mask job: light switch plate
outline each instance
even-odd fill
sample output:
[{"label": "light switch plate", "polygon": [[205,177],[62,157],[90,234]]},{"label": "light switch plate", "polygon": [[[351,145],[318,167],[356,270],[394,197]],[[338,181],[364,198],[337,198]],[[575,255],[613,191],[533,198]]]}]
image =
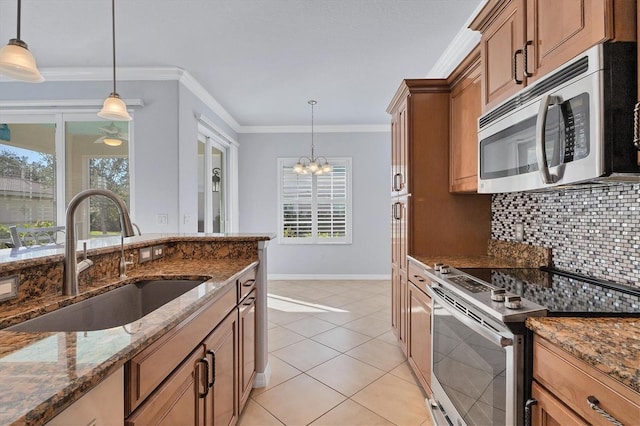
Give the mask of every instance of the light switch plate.
[{"label": "light switch plate", "polygon": [[515,240],[519,242],[523,242],[524,240],[524,230],[523,223],[519,223],[521,222],[515,224]]},{"label": "light switch plate", "polygon": [[143,263],[147,261],[149,261],[153,259],[152,251],[152,247],[145,247],[139,249],[139,263]]},{"label": "light switch plate", "polygon": [[18,275],[9,276],[0,278],[0,301],[11,299],[17,297],[18,291]]}]

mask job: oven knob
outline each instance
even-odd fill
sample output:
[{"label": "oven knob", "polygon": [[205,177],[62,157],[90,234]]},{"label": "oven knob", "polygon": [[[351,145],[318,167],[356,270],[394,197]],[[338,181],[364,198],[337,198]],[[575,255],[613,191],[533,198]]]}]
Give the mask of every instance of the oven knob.
[{"label": "oven knob", "polygon": [[449,266],[447,265],[442,265],[440,268],[440,273],[443,274],[449,274],[451,271]]},{"label": "oven knob", "polygon": [[505,307],[509,309],[519,309],[522,307],[522,303],[521,298],[520,296],[506,296],[505,299]]},{"label": "oven knob", "polygon": [[492,289],[491,292],[491,296],[490,296],[492,301],[500,302],[504,302],[505,298],[506,291],[503,289]]},{"label": "oven knob", "polygon": [[443,263],[435,263],[434,265],[434,269],[436,272],[440,272],[440,270],[443,265]]}]

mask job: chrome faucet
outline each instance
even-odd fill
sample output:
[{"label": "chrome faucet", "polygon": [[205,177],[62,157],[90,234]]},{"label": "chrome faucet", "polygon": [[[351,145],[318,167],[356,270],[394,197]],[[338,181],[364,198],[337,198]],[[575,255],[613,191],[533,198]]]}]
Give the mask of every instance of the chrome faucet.
[{"label": "chrome faucet", "polygon": [[65,245],[64,272],[63,295],[78,295],[78,274],[92,265],[91,261],[83,260],[78,266],[76,249],[75,212],[82,201],[93,195],[101,195],[110,199],[116,203],[120,214],[121,232],[122,237],[130,237],[134,235],[134,231],[126,205],[123,200],[110,190],[102,189],[87,189],[75,195],[69,203],[66,214]]}]

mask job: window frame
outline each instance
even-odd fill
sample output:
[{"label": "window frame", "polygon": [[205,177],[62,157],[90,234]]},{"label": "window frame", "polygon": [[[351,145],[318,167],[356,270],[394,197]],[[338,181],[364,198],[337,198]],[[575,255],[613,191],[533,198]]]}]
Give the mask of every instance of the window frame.
[{"label": "window frame", "polygon": [[325,200],[318,199],[317,176],[312,174],[312,193],[311,197],[312,229],[313,236],[309,237],[284,237],[284,200],[283,187],[284,171],[285,167],[292,169],[294,165],[298,162],[298,158],[290,157],[282,157],[277,159],[278,177],[277,187],[278,191],[278,243],[286,245],[348,245],[352,244],[353,225],[352,220],[352,210],[353,206],[352,193],[352,157],[328,157],[327,159],[330,164],[344,164],[346,169],[346,185],[345,214],[346,227],[345,228],[345,236],[341,237],[320,237],[317,235],[318,225],[318,204]]}]

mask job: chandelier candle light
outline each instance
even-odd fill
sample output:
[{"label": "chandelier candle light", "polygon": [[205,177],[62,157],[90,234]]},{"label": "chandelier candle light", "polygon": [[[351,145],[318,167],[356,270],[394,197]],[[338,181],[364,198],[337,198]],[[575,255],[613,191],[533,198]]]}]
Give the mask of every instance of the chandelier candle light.
[{"label": "chandelier candle light", "polygon": [[332,167],[324,156],[315,157],[314,146],[314,107],[317,103],[316,99],[307,101],[311,106],[311,157],[300,157],[297,163],[293,168],[294,172],[301,174],[308,174],[312,173],[318,175],[325,173],[329,173],[332,171]]},{"label": "chandelier candle light", "polygon": [[102,108],[98,114],[99,117],[106,119],[118,121],[131,121],[132,119],[127,110],[126,104],[120,97],[116,90],[116,61],[115,38],[115,0],[112,0],[112,25],[113,69],[113,92],[105,100]]}]

